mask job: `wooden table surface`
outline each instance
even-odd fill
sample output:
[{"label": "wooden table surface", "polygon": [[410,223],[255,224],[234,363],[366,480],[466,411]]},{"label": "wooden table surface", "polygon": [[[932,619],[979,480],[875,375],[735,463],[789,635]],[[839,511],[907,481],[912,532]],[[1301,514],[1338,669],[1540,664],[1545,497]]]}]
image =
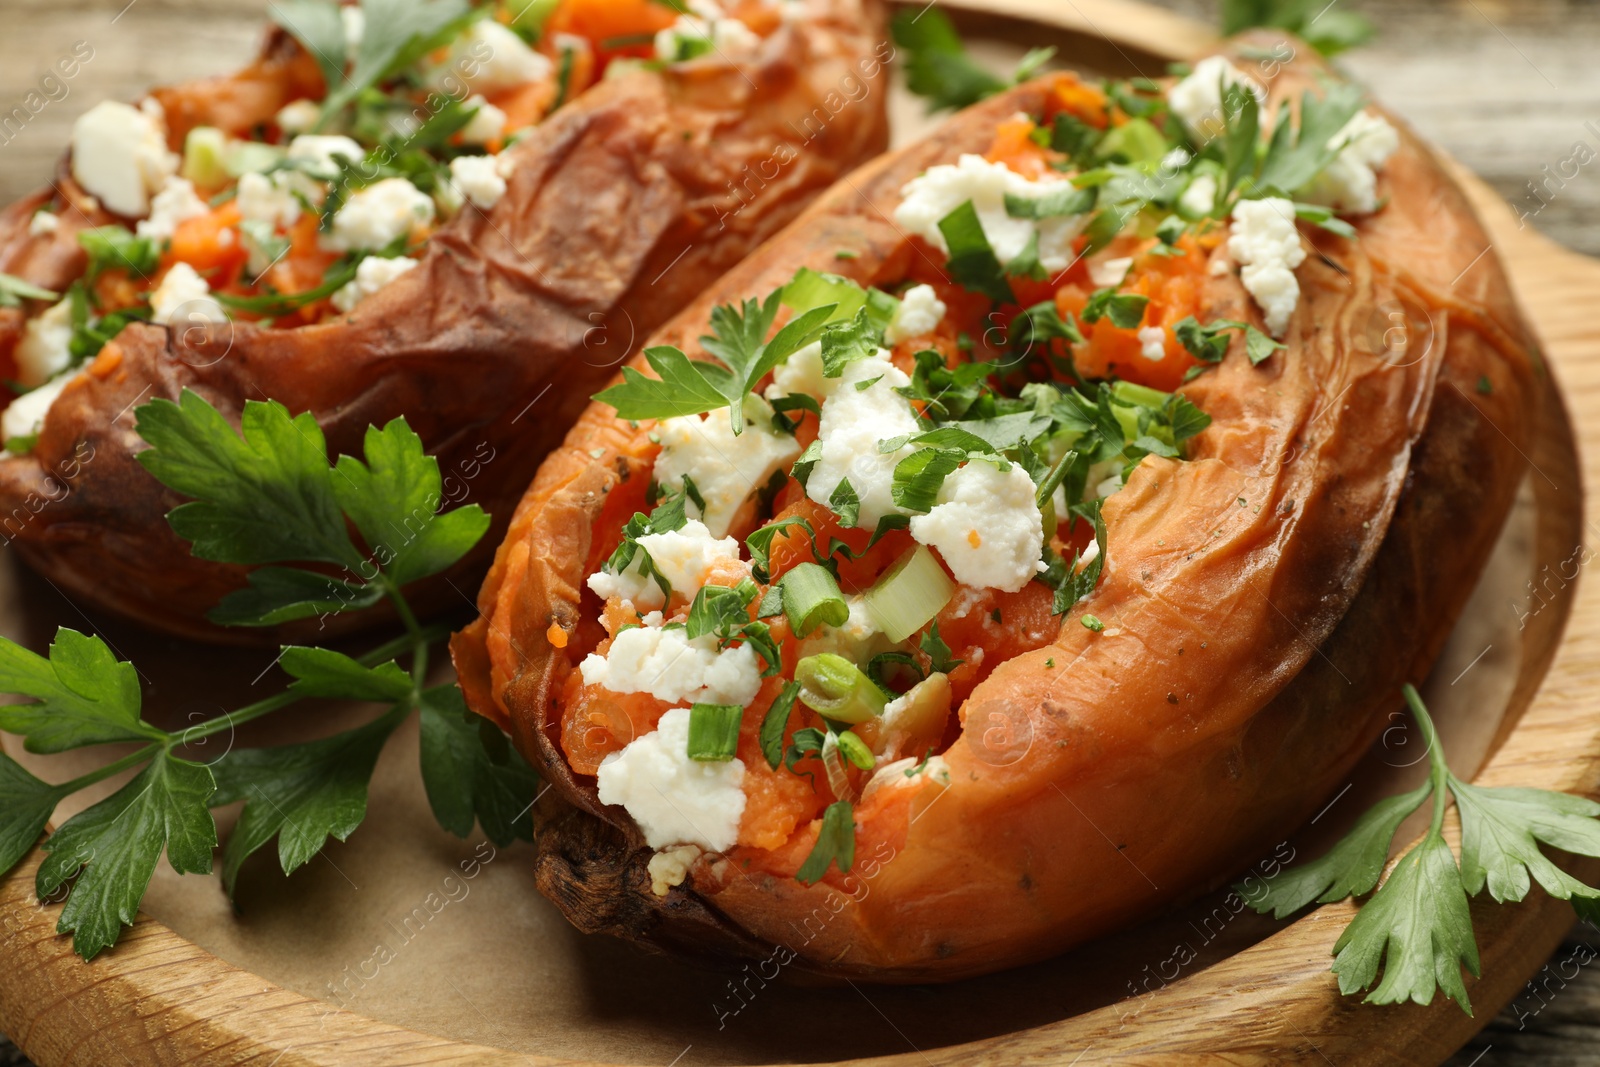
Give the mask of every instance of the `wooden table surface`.
[{"label": "wooden table surface", "polygon": [[[1484,178],[1533,226],[1571,248],[1600,257],[1600,83],[1594,47],[1600,43],[1600,2],[1594,0],[1332,0],[1344,9],[1364,12],[1380,29],[1376,40],[1342,59],[1346,67],[1423,133]],[[229,69],[252,55],[266,0],[0,0],[0,118],[21,103],[55,61],[87,46],[93,55],[70,82],[47,87],[50,100],[23,127],[0,125],[0,202],[7,202],[36,186],[52,167],[77,115],[103,97],[133,97],[146,87]],[[1580,924],[1522,995],[1449,1063],[1454,1067],[1538,1064],[1554,1067],[1600,1064],[1600,930]],[[1211,20],[1215,0],[1152,0],[1187,14]],[[22,1054],[0,1036],[0,1067],[27,1065]]]}]

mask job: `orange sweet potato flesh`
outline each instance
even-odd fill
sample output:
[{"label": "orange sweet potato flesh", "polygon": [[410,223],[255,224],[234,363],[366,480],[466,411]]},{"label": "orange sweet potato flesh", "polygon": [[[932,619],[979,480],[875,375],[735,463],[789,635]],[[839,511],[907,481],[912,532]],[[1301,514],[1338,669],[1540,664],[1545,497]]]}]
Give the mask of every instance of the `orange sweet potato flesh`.
[{"label": "orange sweet potato flesh", "polygon": [[[624,812],[598,803],[592,779],[571,774],[557,748],[560,682],[573,663],[544,636],[553,622],[572,630],[594,521],[609,491],[647,474],[645,440],[598,405],[587,410],[525,497],[480,598],[481,619],[452,645],[472,706],[505,725],[552,785],[539,802],[539,885],[577,925],[699,955],[764,955],[783,944],[812,972],[880,982],[956,980],[1038,959],[1114,930],[1245,868],[1315,811],[1373,740],[1403,683],[1423,678],[1491,550],[1521,475],[1539,365],[1490,243],[1464,197],[1423,144],[1406,130],[1381,179],[1389,207],[1358,223],[1358,241],[1307,231],[1314,250],[1298,273],[1304,296],[1286,337],[1289,349],[1256,369],[1235,355],[1184,389],[1214,420],[1181,463],[1149,456],[1105,508],[1109,557],[1098,589],[1066,618],[1054,643],[1001,664],[961,707],[965,731],[946,753],[952,783],[892,791],[906,800],[857,806],[857,870],[805,888],[792,877],[817,832],[806,828],[775,853],[743,848],[693,869],[685,885],[656,900],[644,869],[651,853]],[[767,291],[804,265],[889,282],[904,272],[905,243],[888,223],[903,183],[929,165],[984,149],[1005,116],[1040,111],[1049,82],[1041,79],[958,115],[926,141],[866,166],[677,319],[656,340],[681,345],[700,333],[713,303]],[[1208,278],[1199,319],[1250,317],[1250,300],[1233,274]],[[1275,99],[1295,98],[1327,71],[1304,60],[1270,79]],[[1409,345],[1383,342],[1397,313],[1410,320]],[[1105,621],[1103,634],[1078,625],[1083,612]]]},{"label": "orange sweet potato flesh", "polygon": [[[416,268],[341,319],[296,329],[270,330],[242,322],[187,336],[144,324],[128,327],[54,405],[33,454],[0,460],[0,535],[68,595],[165,630],[209,640],[282,640],[316,622],[268,631],[221,631],[205,621],[206,612],[244,582],[244,569],[196,560],[163,519],[183,499],[165,490],[136,463],[135,407],[192,388],[235,421],[245,401],[271,399],[317,416],[332,450],[359,455],[365,428],[404,415],[442,465],[447,506],[476,501],[498,520],[479,552],[448,576],[458,585],[482,568],[539,463],[637,344],[800,211],[836,178],[886,145],[886,62],[891,53],[878,0],[812,0],[804,18],[778,26],[758,55],[734,69],[711,58],[604,80],[564,107],[509,152],[519,161],[505,198],[489,213],[467,211],[438,230]],[[290,39],[274,32],[256,64],[234,76],[156,92],[167,108],[174,148],[193,125],[213,123],[241,135],[295,97],[320,92],[320,77]],[[31,197],[0,214],[0,270],[58,290],[83,271],[78,230],[115,221],[88,202],[63,162],[55,182],[72,204],[54,236],[29,236],[28,219],[47,194]],[[9,364],[23,325],[18,311],[0,311],[0,363]],[[461,604],[461,594],[441,580],[417,593],[420,607]],[[374,621],[369,615],[331,620],[342,627]]]}]

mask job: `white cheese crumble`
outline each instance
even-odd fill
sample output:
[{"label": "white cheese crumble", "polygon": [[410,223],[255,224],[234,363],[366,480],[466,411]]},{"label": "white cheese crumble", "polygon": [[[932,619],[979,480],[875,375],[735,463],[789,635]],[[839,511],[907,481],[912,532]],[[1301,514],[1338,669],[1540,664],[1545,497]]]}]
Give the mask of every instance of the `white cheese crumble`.
[{"label": "white cheese crumble", "polygon": [[645,625],[620,630],[604,656],[591,652],[579,666],[585,684],[601,686],[616,693],[646,692],[667,703],[709,703],[746,706],[756,697],[761,685],[759,658],[749,645],[719,650],[714,634],[689,640],[686,628]]},{"label": "white cheese crumble", "polygon": [[1015,464],[1004,473],[988,462],[971,461],[948,476],[941,487],[934,507],[925,515],[912,516],[909,529],[914,539],[937,550],[957,581],[969,586],[1017,592],[1042,570],[1043,525],[1041,512],[1035,501],[1035,485],[1025,470]]},{"label": "white cheese crumble", "polygon": [[1189,75],[1174,85],[1167,93],[1169,108],[1199,141],[1209,140],[1224,129],[1226,121],[1223,111],[1223,86],[1242,85],[1264,105],[1266,101],[1266,90],[1261,84],[1236,68],[1223,56],[1211,56],[1197,62]]},{"label": "white cheese crumble", "polygon": [[692,844],[712,852],[723,852],[735,845],[746,801],[742,788],[745,766],[739,758],[725,762],[691,760],[686,753],[691,710],[681,707],[665,712],[654,731],[634,740],[620,752],[607,755],[598,770],[598,795],[602,803],[621,805],[638,825],[650,847],[658,849],[677,844]]},{"label": "white cheese crumble", "polygon": [[[301,99],[286,105],[277,112],[275,118],[276,123],[286,134],[302,134],[313,128],[320,118],[321,108],[316,102],[306,99]],[[360,11],[354,8],[346,8],[347,11]]]},{"label": "white cheese crumble", "polygon": [[1344,127],[1328,141],[1328,147],[1338,152],[1336,157],[1310,184],[1301,194],[1304,201],[1325,205],[1343,214],[1367,214],[1377,210],[1376,173],[1399,147],[1399,135],[1393,126],[1380,116],[1364,110],[1354,115]]},{"label": "white cheese crumble", "polygon": [[27,387],[36,387],[48,381],[67,367],[71,361],[70,343],[72,335],[71,299],[63,299],[28,322],[14,355],[18,368],[18,383]]},{"label": "white cheese crumble", "polygon": [[543,81],[552,75],[553,65],[548,57],[532,49],[511,29],[491,19],[482,19],[475,22],[455,39],[444,63],[432,71],[428,79],[433,87],[448,90],[456,78],[467,83],[474,92],[490,95],[531,82]]},{"label": "white cheese crumble", "polygon": [[289,189],[283,187],[271,176],[253,172],[241,175],[236,188],[236,203],[240,211],[242,221],[267,223],[275,228],[292,226],[300,216],[301,204]]},{"label": "white cheese crumble", "polygon": [[816,341],[791,354],[786,361],[773,370],[773,382],[764,393],[769,400],[797,394],[811,395],[820,402],[832,395],[839,383],[839,379],[825,377],[821,354],[821,341]]},{"label": "white cheese crumble", "polygon": [[102,102],[79,117],[73,128],[71,169],[74,180],[111,212],[129,218],[144,218],[150,211],[150,199],[179,168],[180,158],[168,150],[164,125],[158,109],[143,109],[112,101]]},{"label": "white cheese crumble", "polygon": [[971,201],[994,254],[1003,265],[1017,258],[1037,233],[1039,263],[1048,271],[1061,271],[1071,264],[1075,255],[1071,244],[1084,224],[1085,216],[1064,216],[1039,220],[1013,218],[1005,212],[1005,195],[1037,200],[1062,188],[1064,180],[1052,176],[1033,182],[1000,163],[992,163],[975,154],[963,154],[956,165],[936,165],[905,185],[901,191],[902,201],[893,214],[895,223],[910,233],[918,235],[947,255],[950,250],[938,223],[966,201]]},{"label": "white cheese crumble", "polygon": [[67,372],[13,400],[0,415],[0,437],[6,439],[36,436],[42,429],[49,410],[69,382],[76,377],[76,372]]},{"label": "white cheese crumble", "polygon": [[808,497],[825,506],[843,480],[848,479],[860,502],[858,525],[871,530],[883,516],[902,512],[891,497],[894,467],[912,450],[906,445],[889,454],[879,453],[878,441],[918,432],[922,428],[908,401],[893,390],[910,385],[909,377],[890,363],[888,351],[880,349],[875,357],[846,364],[833,395],[823,404],[819,424],[820,457],[807,482]]},{"label": "white cheese crumble", "polygon": [[689,870],[702,854],[702,849],[695,845],[681,845],[664,849],[654,854],[648,863],[647,871],[651,880],[652,894],[662,898],[673,888],[683,884],[687,877]]},{"label": "white cheese crumble", "polygon": [[1292,271],[1304,261],[1305,253],[1296,224],[1293,203],[1283,197],[1239,201],[1232,214],[1233,224],[1228,243],[1229,254],[1241,267],[1241,281],[1262,310],[1269,333],[1275,337],[1281,337],[1298,302],[1299,285]]},{"label": "white cheese crumble", "polygon": [[1152,362],[1159,362],[1165,358],[1165,328],[1157,326],[1140,328],[1137,335],[1141,348],[1141,354],[1143,358]]},{"label": "white cheese crumble", "polygon": [[1119,286],[1125,279],[1133,263],[1133,257],[1118,257],[1100,260],[1091,260],[1088,266],[1091,283],[1099,288]]},{"label": "white cheese crumble", "polygon": [[331,301],[337,310],[348,314],[361,302],[418,265],[418,260],[406,257],[385,258],[381,257],[367,257],[358,265],[354,279],[333,294]]},{"label": "white cheese crumble", "polygon": [[[705,584],[713,568],[740,563],[739,542],[733,537],[715,538],[704,523],[690,519],[679,530],[641,536],[638,543],[650,559],[655,571],[667,580],[673,592],[690,601]],[[664,607],[665,598],[655,576],[642,574],[643,557],[637,555],[627,568],[617,573],[598,571],[588,578],[588,587],[604,600],[616,597],[642,612]]]},{"label": "white cheese crumble", "polygon": [[669,62],[681,61],[693,57],[702,42],[709,42],[711,52],[725,59],[748,55],[759,49],[763,39],[739,19],[718,17],[704,18],[693,15],[681,15],[673,25],[658,32],[655,39],[656,58]]},{"label": "white cheese crumble", "polygon": [[471,145],[485,145],[502,138],[507,120],[506,112],[491,104],[480,94],[472,94],[462,105],[468,109],[476,109],[476,113],[460,132],[463,143]]},{"label": "white cheese crumble", "polygon": [[1209,174],[1201,174],[1192,179],[1190,183],[1178,200],[1178,206],[1181,212],[1188,216],[1197,217],[1208,215],[1214,209],[1218,188],[1215,177]]},{"label": "white cheese crumble", "polygon": [[181,222],[209,214],[210,207],[196,192],[193,183],[180,177],[170,177],[152,200],[149,217],[138,222],[136,227],[137,235],[158,240],[170,240]]},{"label": "white cheese crumble", "polygon": [[60,217],[49,211],[39,211],[34,214],[30,220],[29,229],[29,234],[36,237],[53,234],[59,229]]},{"label": "white cheese crumble", "polygon": [[365,35],[365,11],[357,5],[340,6],[341,23],[347,51],[352,56],[356,54]]},{"label": "white cheese crumble", "polygon": [[924,284],[915,286],[906,292],[885,331],[884,340],[886,344],[892,346],[906,340],[931,335],[947,314],[947,306],[938,297],[932,286]]},{"label": "white cheese crumble", "polygon": [[689,476],[705,503],[704,511],[691,499],[685,508],[692,517],[701,519],[714,537],[725,537],[736,514],[747,499],[764,487],[779,468],[799,455],[801,448],[792,435],[778,431],[772,425],[772,409],[763,399],[747,396],[744,407],[745,429],[735,437],[727,409],[717,409],[704,416],[684,416],[665,420],[657,426],[656,436],[663,448],[654,465],[654,479],[672,493],[683,489],[682,477]]},{"label": "white cheese crumble", "polygon": [[218,302],[211,297],[208,283],[188,263],[176,262],[167,272],[151,295],[152,322],[167,325],[190,325],[200,323],[219,323],[229,321],[226,313]]},{"label": "white cheese crumble", "polygon": [[396,240],[433,221],[435,214],[434,202],[405,178],[388,178],[353,193],[334,217],[331,233],[324,238],[325,246],[336,251],[384,249]]},{"label": "white cheese crumble", "polygon": [[507,190],[507,181],[500,175],[496,156],[460,156],[451,161],[450,166],[452,184],[461,195],[479,209],[487,211],[496,206]]},{"label": "white cheese crumble", "polygon": [[344,135],[314,135],[306,134],[294,138],[288,146],[287,157],[291,162],[310,165],[308,169],[323,180],[334,180],[339,176],[340,167],[336,157],[342,157],[353,162],[360,162],[366,158],[366,153],[356,141]]}]

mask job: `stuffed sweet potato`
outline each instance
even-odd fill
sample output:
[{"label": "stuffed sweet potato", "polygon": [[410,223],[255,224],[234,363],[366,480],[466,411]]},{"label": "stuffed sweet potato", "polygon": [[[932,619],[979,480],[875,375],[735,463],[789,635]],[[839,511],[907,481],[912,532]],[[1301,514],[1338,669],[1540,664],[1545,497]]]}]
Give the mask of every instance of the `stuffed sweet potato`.
[{"label": "stuffed sweet potato", "polygon": [[1311,61],[1267,67],[1243,46],[1165,84],[1090,85],[1068,75],[1046,76],[960,114],[925,141],[866,166],[688,310],[584,414],[528,490],[479,598],[482,617],[451,646],[471,706],[507,728],[551,785],[538,803],[538,885],[577,925],[695,954],[785,958],[812,972],[876,981],[954,980],[1051,955],[1222,880],[1268,851],[1319,805],[1374,738],[1403,683],[1426,674],[1491,549],[1521,473],[1537,364],[1488,241],[1460,192],[1415,137]]},{"label": "stuffed sweet potato", "polygon": [[[19,387],[2,418],[7,451],[0,458],[0,521],[6,541],[68,594],[165,630],[216,639],[206,613],[248,580],[245,569],[195,559],[162,519],[179,500],[138,466],[137,406],[191,388],[233,419],[247,400],[270,398],[317,416],[334,450],[354,452],[366,427],[404,414],[443,466],[448,506],[472,500],[505,522],[541,459],[636,342],[655,329],[849,168],[881,150],[886,137],[882,72],[891,55],[875,0],[744,0],[726,9],[708,2],[685,15],[652,0],[565,0],[552,4],[368,1],[361,7],[312,0],[282,7],[259,61],[233,76],[156,91],[138,107],[106,102],[84,115],[52,186],[0,215],[0,343],[0,376]],[[440,581],[432,599],[460,598]]]}]

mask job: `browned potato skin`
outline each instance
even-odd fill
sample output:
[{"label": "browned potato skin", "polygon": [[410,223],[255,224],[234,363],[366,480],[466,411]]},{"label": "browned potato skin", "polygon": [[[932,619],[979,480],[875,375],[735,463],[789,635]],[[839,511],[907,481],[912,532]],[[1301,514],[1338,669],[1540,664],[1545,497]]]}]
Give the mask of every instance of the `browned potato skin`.
[{"label": "browned potato skin", "polygon": [[[403,414],[441,464],[448,505],[478,502],[498,520],[478,551],[449,577],[459,585],[484,564],[539,462],[637,343],[799,212],[821,189],[887,144],[885,62],[892,57],[878,0],[813,0],[810,18],[779,28],[757,57],[736,70],[708,58],[654,73],[636,72],[595,85],[511,150],[520,161],[506,196],[491,212],[467,211],[435,233],[419,266],[344,317],[297,330],[267,330],[245,322],[183,337],[163,327],[132,325],[56,401],[33,454],[0,460],[0,535],[66,594],[170,632],[213,641],[283,640],[323,628],[319,619],[270,630],[220,630],[204,614],[244,581],[246,569],[196,560],[163,519],[180,501],[136,464],[135,407],[192,388],[235,421],[246,400],[277,399],[293,412],[314,411],[334,451],[359,455],[364,431]],[[175,145],[191,125],[216,121],[239,132],[270,117],[305,71],[288,39],[273,33],[261,61],[237,77],[155,94],[169,102]],[[26,221],[41,198],[31,198],[0,215],[0,270],[59,289],[83,269],[76,230],[113,221],[102,213],[68,217],[54,238],[29,238]],[[462,602],[463,595],[439,579],[418,591],[419,610]],[[0,314],[0,352],[15,345],[21,327],[20,314]],[[325,620],[329,629],[357,628],[376,619],[368,613]],[[62,166],[57,183],[76,204],[84,199]]]},{"label": "browned potato skin", "polygon": [[[451,645],[472,707],[505,725],[551,785],[538,804],[538,885],[577,925],[700,956],[763,958],[785,945],[809,973],[883,982],[948,981],[1046,958],[1222,881],[1270,852],[1338,786],[1399,704],[1399,686],[1427,674],[1489,554],[1520,480],[1538,370],[1532,343],[1473,210],[1424,145],[1390,115],[1404,141],[1380,179],[1391,206],[1361,223],[1354,243],[1314,231],[1288,351],[1255,369],[1237,353],[1185,389],[1215,420],[1182,464],[1150,459],[1107,505],[1109,561],[1099,589],[1069,615],[1054,645],[1008,662],[976,690],[961,714],[992,702],[1024,712],[1034,736],[1025,758],[1002,768],[978,759],[967,735],[946,752],[955,782],[947,797],[928,785],[914,801],[916,828],[859,823],[857,860],[894,849],[891,861],[805,888],[746,848],[694,869],[685,885],[655,899],[645,868],[651,854],[624,811],[599,804],[592,779],[573,776],[560,755],[557,693],[570,661],[546,636],[552,625],[573,631],[593,520],[608,489],[647,470],[642,437],[595,404],[541,469],[479,598],[483,617]],[[683,344],[700,333],[714,303],[767,291],[804,265],[846,273],[863,282],[895,277],[903,243],[887,222],[903,182],[932,163],[986,148],[996,121],[1042,100],[1035,82],[955,117],[928,140],[865,167],[666,328],[655,342]],[[1432,320],[1433,345],[1399,360],[1381,351],[1389,300]],[[1211,317],[1260,319],[1231,273],[1205,295]],[[1303,59],[1271,81],[1275,99],[1296,98],[1325,68]],[[1079,613],[1096,613],[1109,628],[1097,636],[1076,623]]]}]

